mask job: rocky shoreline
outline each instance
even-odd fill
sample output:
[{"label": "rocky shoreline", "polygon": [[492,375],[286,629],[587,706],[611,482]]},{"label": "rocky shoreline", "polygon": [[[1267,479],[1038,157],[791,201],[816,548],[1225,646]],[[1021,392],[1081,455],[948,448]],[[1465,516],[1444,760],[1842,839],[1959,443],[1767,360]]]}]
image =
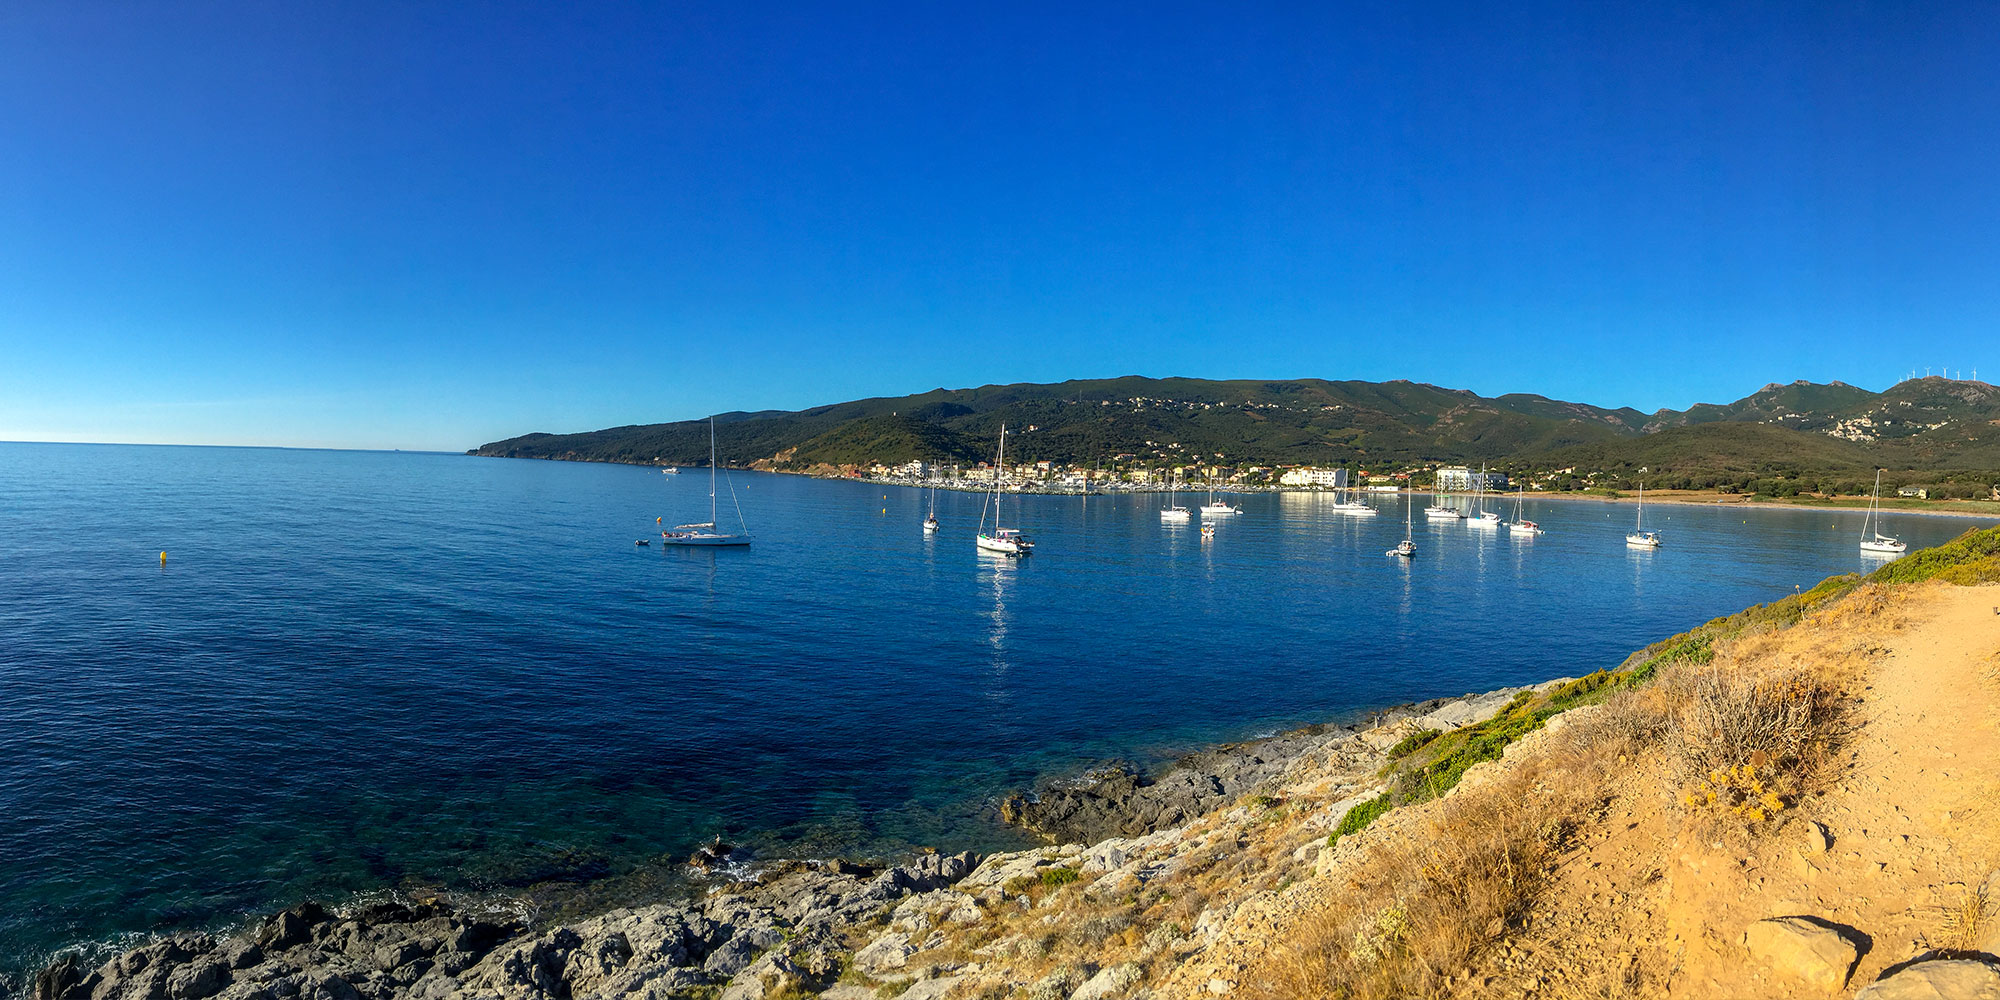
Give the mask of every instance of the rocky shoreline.
[{"label": "rocky shoreline", "polygon": [[[587,997],[761,999],[810,995],[859,1000],[889,983],[911,1000],[945,997],[1005,963],[993,961],[912,962],[913,955],[941,947],[953,925],[963,928],[1034,905],[1032,888],[1080,879],[1123,884],[1165,878],[1200,840],[1179,835],[1202,817],[1227,809],[1306,767],[1335,769],[1364,791],[1389,744],[1414,727],[1448,730],[1487,719],[1524,688],[1394,707],[1357,726],[1321,725],[1193,753],[1152,778],[1127,765],[1102,766],[1080,781],[1046,782],[1033,793],[1010,796],[1000,807],[1006,820],[1061,845],[980,857],[970,852],[926,854],[898,866],[869,866],[840,861],[751,863],[718,843],[690,863],[744,876],[722,877],[700,898],[615,910],[543,927],[518,915],[476,912],[436,897],[356,904],[339,910],[303,903],[234,935],[187,934],[154,940],[92,968],[73,953],[42,969],[30,988],[33,1000],[388,1000],[559,1000]],[[1126,964],[1076,969],[1038,995],[1082,1000],[1146,996],[1143,969]],[[1187,940],[1167,940],[1158,947],[1167,956],[1186,953]]]}]

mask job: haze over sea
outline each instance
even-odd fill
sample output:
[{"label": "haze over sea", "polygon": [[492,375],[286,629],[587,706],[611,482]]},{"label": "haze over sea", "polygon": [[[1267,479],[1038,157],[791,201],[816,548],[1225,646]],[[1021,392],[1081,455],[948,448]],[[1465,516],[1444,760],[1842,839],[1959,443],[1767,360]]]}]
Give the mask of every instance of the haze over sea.
[{"label": "haze over sea", "polygon": [[[757,544],[746,550],[696,551],[634,546],[665,523],[705,518],[708,476],[620,466],[480,459],[439,454],[0,443],[0,814],[0,961],[16,975],[59,946],[130,932],[217,926],[303,899],[419,885],[509,893],[543,881],[599,879],[651,865],[717,834],[774,855],[889,855],[921,845],[986,848],[1019,841],[992,818],[994,796],[1114,756],[1154,765],[1195,746],[1416,700],[1590,672],[1661,636],[1860,568],[1858,512],[1647,508],[1667,547],[1651,554],[1624,547],[1632,506],[1530,499],[1527,509],[1550,533],[1530,541],[1418,520],[1415,564],[1383,558],[1404,527],[1397,500],[1373,520],[1339,516],[1317,495],[1248,495],[1211,541],[1158,521],[1159,496],[1008,498],[1008,516],[1040,541],[1034,557],[1014,562],[974,553],[982,495],[943,493],[938,537],[919,533],[926,497],[913,490],[761,474],[730,475]],[[1889,528],[1920,548],[1968,528],[1962,519],[1891,515]]]}]

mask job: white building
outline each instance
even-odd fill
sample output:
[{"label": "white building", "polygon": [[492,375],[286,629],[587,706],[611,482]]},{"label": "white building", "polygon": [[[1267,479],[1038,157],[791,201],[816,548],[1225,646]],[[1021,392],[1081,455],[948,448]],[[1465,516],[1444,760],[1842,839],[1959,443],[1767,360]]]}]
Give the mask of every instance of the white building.
[{"label": "white building", "polygon": [[1444,466],[1436,469],[1436,487],[1440,490],[1450,492],[1469,492],[1483,487],[1486,491],[1498,491],[1507,489],[1508,480],[1504,473],[1492,472],[1475,472],[1464,466]]},{"label": "white building", "polygon": [[1314,486],[1337,489],[1346,489],[1349,485],[1349,470],[1345,468],[1324,469],[1316,468],[1297,468],[1286,471],[1280,478],[1281,485],[1294,486]]}]

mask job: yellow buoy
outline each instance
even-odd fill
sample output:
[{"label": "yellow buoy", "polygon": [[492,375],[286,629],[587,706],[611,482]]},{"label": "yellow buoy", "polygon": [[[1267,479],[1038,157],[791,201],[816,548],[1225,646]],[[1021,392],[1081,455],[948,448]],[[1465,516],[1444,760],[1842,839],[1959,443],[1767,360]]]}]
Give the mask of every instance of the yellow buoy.
[{"label": "yellow buoy", "polygon": [[159,556],[162,566],[166,561],[166,553],[162,551]]}]

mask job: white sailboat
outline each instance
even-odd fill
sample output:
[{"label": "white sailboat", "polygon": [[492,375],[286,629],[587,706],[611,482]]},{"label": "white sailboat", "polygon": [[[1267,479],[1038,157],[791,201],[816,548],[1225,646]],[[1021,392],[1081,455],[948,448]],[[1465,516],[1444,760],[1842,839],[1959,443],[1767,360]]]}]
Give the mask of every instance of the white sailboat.
[{"label": "white sailboat", "polygon": [[1440,486],[1434,488],[1434,500],[1426,509],[1426,517],[1433,519],[1464,519],[1465,515],[1458,507],[1447,504],[1448,495]]},{"label": "white sailboat", "polygon": [[931,489],[931,494],[929,512],[923,524],[922,530],[926,535],[935,534],[939,529],[939,522],[936,515],[936,504],[938,487],[934,484]]},{"label": "white sailboat", "polygon": [[1187,522],[1191,515],[1186,507],[1177,504],[1178,472],[1170,484],[1170,505],[1160,511],[1161,521],[1168,523],[1180,523]]},{"label": "white sailboat", "polygon": [[1209,491],[1208,502],[1199,507],[1199,511],[1203,516],[1230,515],[1241,513],[1241,508],[1230,505],[1226,500],[1219,501],[1216,497],[1214,487],[1213,477],[1211,476],[1209,482]]},{"label": "white sailboat", "polygon": [[[710,420],[711,440],[711,487],[710,491],[711,517],[709,522],[683,524],[662,532],[663,545],[712,547],[733,546],[748,546],[752,540],[743,521],[739,504],[737,508],[739,523],[745,529],[740,533],[722,533],[717,526],[717,504],[716,483],[717,467],[714,425],[712,416]],[[732,502],[735,502],[732,485]]]},{"label": "white sailboat", "polygon": [[1863,532],[1859,547],[1861,551],[1880,554],[1903,554],[1908,546],[1902,540],[1880,534],[1879,495],[1882,470],[1878,470],[1869,510],[1864,519]]},{"label": "white sailboat", "polygon": [[1480,480],[1474,492],[1473,511],[1468,523],[1470,527],[1497,529],[1501,522],[1498,513],[1483,510],[1482,506],[1486,467],[1482,464]]},{"label": "white sailboat", "polygon": [[1527,519],[1523,516],[1524,487],[1517,488],[1517,499],[1515,509],[1515,521],[1506,523],[1511,535],[1515,537],[1531,537],[1545,533],[1543,529],[1534,521]]},{"label": "white sailboat", "polygon": [[990,535],[985,531],[985,509],[987,505],[983,504],[980,530],[975,539],[976,548],[981,551],[1010,556],[1031,555],[1034,545],[1019,530],[1001,527],[1001,486],[1004,473],[1004,448],[1006,429],[1004,423],[1001,428],[999,446],[994,473],[994,488],[990,503],[994,513],[994,528]]},{"label": "white sailboat", "polygon": [[1413,520],[1414,488],[1406,495],[1406,537],[1395,546],[1385,552],[1385,556],[1398,557],[1409,559],[1413,558],[1417,551],[1413,538]]},{"label": "white sailboat", "polygon": [[1373,516],[1378,514],[1378,510],[1371,505],[1353,499],[1346,489],[1336,490],[1336,498],[1334,503],[1330,505],[1329,509],[1336,513],[1354,516]]},{"label": "white sailboat", "polygon": [[1635,520],[1635,531],[1626,536],[1627,547],[1654,549],[1661,547],[1662,543],[1658,532],[1643,530],[1643,481],[1638,486],[1638,495],[1637,514]]}]

